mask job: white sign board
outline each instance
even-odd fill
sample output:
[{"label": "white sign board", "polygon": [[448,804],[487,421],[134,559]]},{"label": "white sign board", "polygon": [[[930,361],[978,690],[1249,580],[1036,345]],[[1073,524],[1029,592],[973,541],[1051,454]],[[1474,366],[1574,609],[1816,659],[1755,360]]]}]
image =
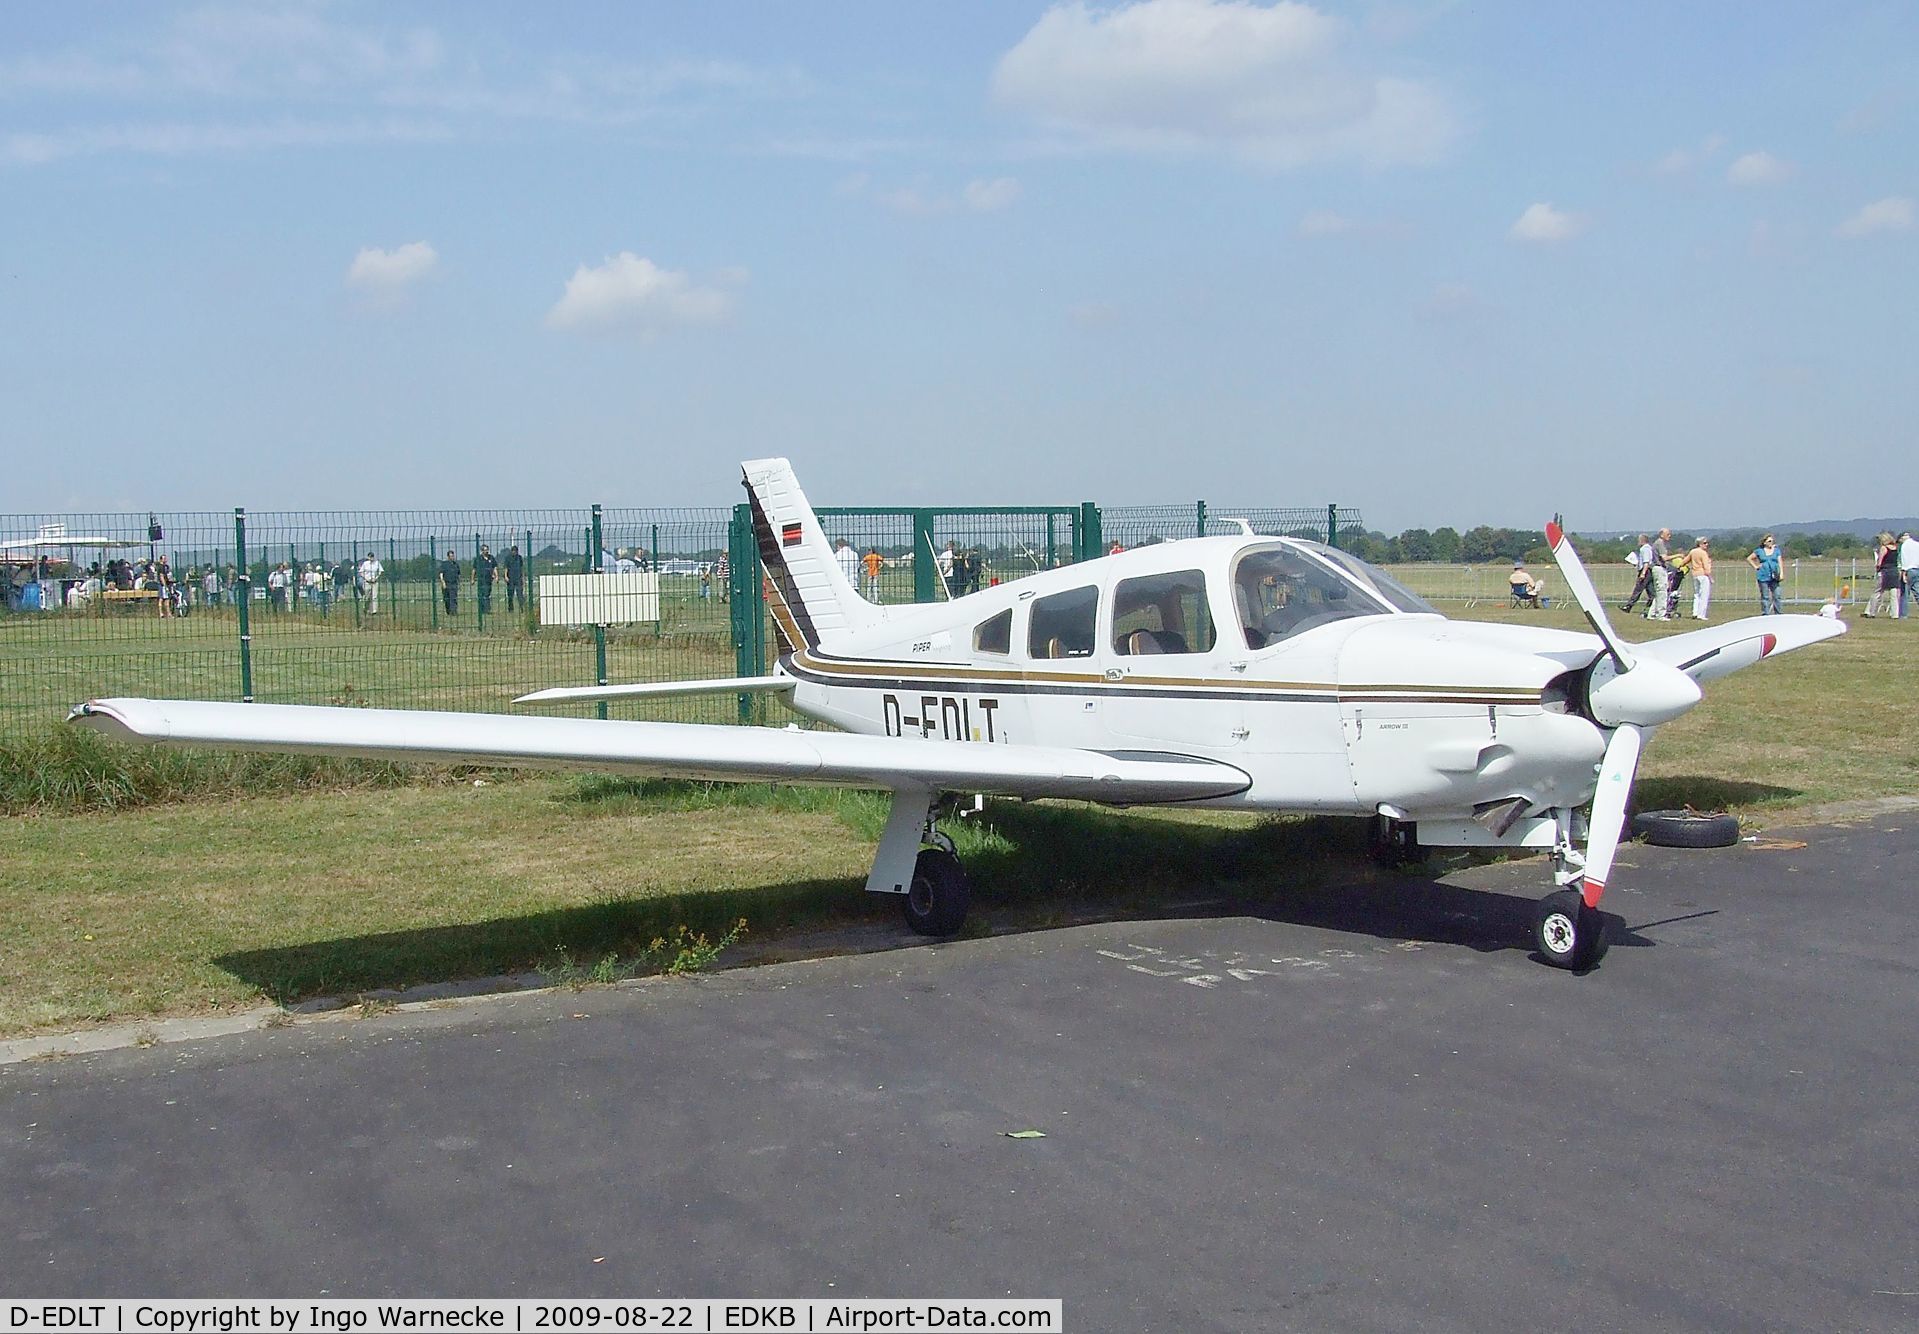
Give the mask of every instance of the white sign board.
[{"label": "white sign board", "polygon": [[541,575],[539,581],[539,620],[542,625],[582,626],[632,623],[659,620],[659,593],[658,574],[651,572],[628,573],[593,573],[577,575]]}]

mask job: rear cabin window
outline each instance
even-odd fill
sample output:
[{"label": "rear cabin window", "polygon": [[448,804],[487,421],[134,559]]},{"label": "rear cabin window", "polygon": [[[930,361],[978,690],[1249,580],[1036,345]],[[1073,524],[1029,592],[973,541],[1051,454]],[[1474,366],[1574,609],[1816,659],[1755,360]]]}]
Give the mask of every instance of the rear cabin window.
[{"label": "rear cabin window", "polygon": [[1214,622],[1206,594],[1204,573],[1195,569],[1121,580],[1116,587],[1114,599],[1114,651],[1120,655],[1186,654],[1210,652],[1216,640]]},{"label": "rear cabin window", "polygon": [[979,624],[974,631],[973,646],[976,652],[1004,655],[1010,652],[1012,612],[1010,608]]},{"label": "rear cabin window", "polygon": [[1030,611],[1028,653],[1034,659],[1053,659],[1091,656],[1095,642],[1095,625],[1098,601],[1098,587],[1088,586],[1033,600]]}]

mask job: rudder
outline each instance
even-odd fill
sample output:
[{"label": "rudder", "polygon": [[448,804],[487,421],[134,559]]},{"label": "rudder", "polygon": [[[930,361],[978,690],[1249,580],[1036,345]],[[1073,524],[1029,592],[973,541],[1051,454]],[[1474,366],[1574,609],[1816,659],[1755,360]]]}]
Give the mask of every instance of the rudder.
[{"label": "rudder", "polygon": [[786,458],[746,461],[742,466],[761,559],[771,588],[770,607],[787,651],[820,646],[826,640],[877,625],[883,617],[881,610],[861,597],[840,568],[829,543]]}]

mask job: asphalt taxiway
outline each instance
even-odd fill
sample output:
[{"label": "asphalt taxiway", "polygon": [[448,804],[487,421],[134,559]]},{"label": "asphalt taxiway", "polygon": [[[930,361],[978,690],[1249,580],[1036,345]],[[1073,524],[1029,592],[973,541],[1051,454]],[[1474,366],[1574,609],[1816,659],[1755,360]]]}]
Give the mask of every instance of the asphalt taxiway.
[{"label": "asphalt taxiway", "polygon": [[1059,1297],[1075,1330],[1912,1328],[1919,1324],[1919,1085],[1908,1063],[1919,976],[1903,925],[1919,875],[1919,813],[1905,811],[1710,853],[1627,847],[1607,899],[1616,941],[1597,970],[1575,977],[1531,959],[1527,928],[1543,867],[1509,863],[1230,905],[1217,913],[1089,926],[258,1032],[0,1068],[0,1293],[19,1295]]}]

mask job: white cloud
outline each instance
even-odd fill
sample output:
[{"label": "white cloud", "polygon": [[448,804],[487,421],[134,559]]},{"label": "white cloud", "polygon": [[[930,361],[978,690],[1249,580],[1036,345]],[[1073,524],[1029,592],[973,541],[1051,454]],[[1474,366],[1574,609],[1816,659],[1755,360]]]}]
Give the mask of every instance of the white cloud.
[{"label": "white cloud", "polygon": [[1583,216],[1563,211],[1546,202],[1538,202],[1529,206],[1515,222],[1509,232],[1510,239],[1531,243],[1554,243],[1566,241],[1578,235],[1586,229],[1587,221]]},{"label": "white cloud", "polygon": [[858,173],[838,183],[837,192],[845,196],[869,199],[891,212],[908,217],[934,217],[962,211],[972,213],[996,212],[1011,207],[1021,193],[1019,181],[1009,177],[971,180],[956,195],[935,189],[923,182],[910,185],[886,186],[876,184],[866,173]]},{"label": "white cloud", "polygon": [[1447,98],[1431,83],[1356,68],[1342,53],[1350,30],[1345,23],[1296,0],[1261,5],[1247,0],[1147,0],[1104,11],[1070,0],[1050,8],[996,66],[991,89],[999,104],[1031,115],[1081,145],[1130,151],[1223,152],[1269,167],[1286,168],[1319,161],[1350,160],[1376,166],[1431,163],[1444,157],[1459,131]]},{"label": "white cloud", "polygon": [[[546,327],[557,330],[622,331],[650,337],[676,326],[710,325],[722,322],[731,315],[735,299],[727,291],[697,285],[683,272],[664,269],[643,257],[622,251],[595,268],[581,264],[566,285],[563,295],[545,318]],[[728,281],[734,285],[745,282],[744,270],[727,270]]]},{"label": "white cloud", "polygon": [[1476,318],[1486,312],[1485,304],[1476,292],[1466,284],[1457,282],[1439,283],[1418,308],[1418,313],[1425,319],[1437,322],[1452,322]]},{"label": "white cloud", "polygon": [[1910,231],[1914,224],[1915,209],[1913,200],[1903,197],[1888,197],[1865,206],[1836,228],[1838,236],[1856,238],[1881,233]]},{"label": "white cloud", "polygon": [[1782,183],[1793,175],[1795,169],[1792,163],[1764,151],[1755,151],[1740,156],[1731,163],[1726,174],[1726,180],[1731,184],[1743,186],[1764,186]]},{"label": "white cloud", "polygon": [[1675,148],[1654,163],[1652,169],[1655,174],[1666,176],[1680,176],[1687,175],[1716,155],[1724,145],[1724,136],[1713,132],[1704,137],[1696,148]]},{"label": "white cloud", "polygon": [[1021,186],[1014,178],[1001,177],[989,180],[979,179],[968,182],[962,193],[962,200],[968,209],[977,212],[999,211],[1011,206],[1019,197]]},{"label": "white cloud", "polygon": [[[0,61],[0,99],[36,101],[50,108],[50,127],[39,134],[0,136],[0,164],[33,165],[91,152],[182,154],[387,139],[486,135],[505,122],[617,125],[662,121],[710,107],[729,111],[744,100],[801,97],[809,87],[798,72],[694,57],[639,63],[575,51],[528,57],[515,49],[449,41],[435,29],[394,20],[345,21],[328,4],[212,4],[185,9],[141,34],[104,28],[84,52],[33,53]],[[118,102],[127,124],[59,123],[70,105],[103,97]],[[427,118],[427,132],[367,130],[392,117]],[[288,126],[257,129],[261,105],[287,107]]]},{"label": "white cloud", "polygon": [[373,143],[423,143],[446,139],[447,131],[439,125],[409,120],[355,121],[312,121],[287,119],[255,124],[207,123],[165,123],[83,127],[41,133],[21,132],[0,136],[0,163],[22,166],[35,166],[71,158],[118,152],[165,157],[261,151],[285,147],[313,147]]},{"label": "white cloud", "polygon": [[1310,237],[1321,237],[1348,234],[1356,229],[1356,224],[1350,219],[1335,212],[1324,210],[1314,210],[1304,214],[1297,225],[1298,235]]},{"label": "white cloud", "polygon": [[349,267],[346,280],[350,286],[374,292],[395,292],[427,276],[437,266],[438,256],[435,248],[423,240],[402,245],[390,251],[374,247],[361,248]]}]

